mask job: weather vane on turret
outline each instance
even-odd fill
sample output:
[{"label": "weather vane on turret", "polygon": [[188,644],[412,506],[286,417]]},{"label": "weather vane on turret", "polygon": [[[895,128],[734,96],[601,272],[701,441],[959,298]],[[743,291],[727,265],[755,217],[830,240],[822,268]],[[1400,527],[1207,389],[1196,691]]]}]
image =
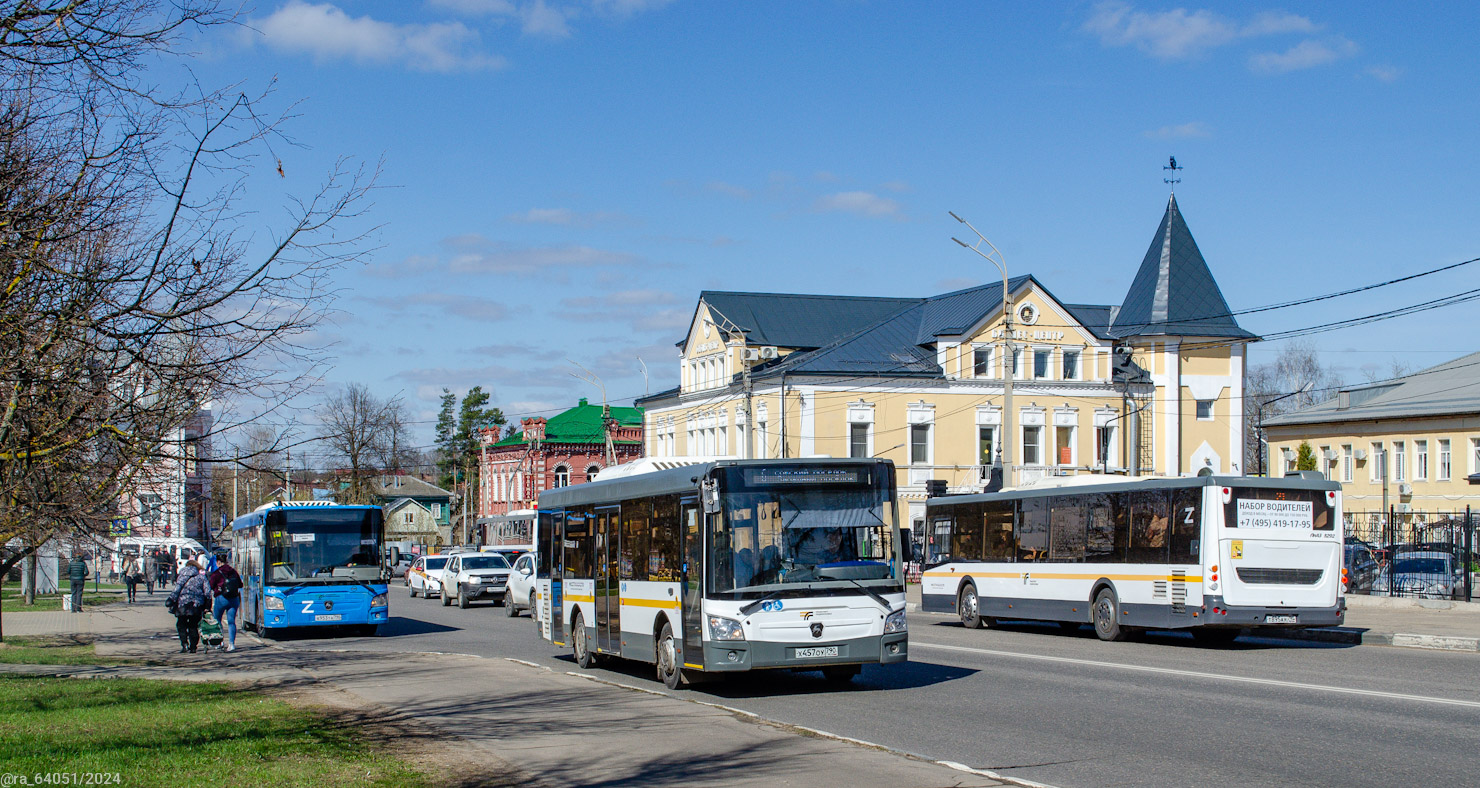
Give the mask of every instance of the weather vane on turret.
[{"label": "weather vane on turret", "polygon": [[1184,168],[1178,166],[1175,156],[1170,156],[1168,165],[1163,166],[1163,171],[1169,171],[1168,176],[1164,178],[1164,182],[1170,185],[1173,192],[1175,191],[1175,184],[1180,182],[1181,179],[1175,176]]}]

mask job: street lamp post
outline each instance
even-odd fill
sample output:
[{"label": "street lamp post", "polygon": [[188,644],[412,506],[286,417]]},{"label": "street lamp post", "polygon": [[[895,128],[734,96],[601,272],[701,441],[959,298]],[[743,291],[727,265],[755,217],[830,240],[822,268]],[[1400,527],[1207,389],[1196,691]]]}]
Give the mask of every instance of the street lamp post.
[{"label": "street lamp post", "polygon": [[[973,246],[952,236],[953,241],[977,254],[993,264],[1003,276],[1003,307],[1004,369],[1002,436],[998,441],[997,462],[1003,469],[1003,484],[1010,486],[1013,482],[1011,471],[1012,465],[1010,445],[1012,426],[1013,396],[1013,382],[1016,372],[1015,347],[1013,343],[1012,306],[1008,275],[1005,265],[1005,258],[995,246],[971,224],[952,212],[947,212],[955,219],[969,228],[980,240]],[[979,247],[984,243],[991,248],[992,254],[983,253]]]},{"label": "street lamp post", "polygon": [[1267,476],[1265,459],[1268,449],[1264,434],[1263,421],[1263,413],[1265,407],[1279,401],[1290,397],[1309,392],[1313,387],[1313,383],[1308,381],[1297,390],[1271,399],[1268,399],[1258,403],[1256,412],[1258,420],[1256,432],[1258,443],[1257,450],[1259,462],[1259,476]]}]

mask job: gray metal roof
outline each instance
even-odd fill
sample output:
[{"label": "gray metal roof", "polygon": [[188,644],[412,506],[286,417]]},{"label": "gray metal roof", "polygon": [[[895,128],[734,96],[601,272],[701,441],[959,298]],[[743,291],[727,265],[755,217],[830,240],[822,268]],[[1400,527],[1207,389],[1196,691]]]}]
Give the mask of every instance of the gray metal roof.
[{"label": "gray metal roof", "polygon": [[387,475],[374,478],[371,484],[372,490],[375,494],[384,498],[393,499],[404,497],[449,497],[453,494],[437,486],[410,475]]},{"label": "gray metal roof", "polygon": [[[919,328],[916,334],[916,342],[923,345],[934,341],[937,336],[956,336],[964,333],[988,315],[999,312],[1003,301],[1002,284],[993,283],[935,296],[925,299],[925,308],[919,318]],[[1030,274],[1011,278],[1008,283],[1011,293],[1017,293],[1031,281],[1047,292]]]},{"label": "gray metal roof", "polygon": [[1333,399],[1299,410],[1265,419],[1264,426],[1275,426],[1465,414],[1480,414],[1480,351],[1395,380],[1344,389]]},{"label": "gray metal roof", "polygon": [[1258,339],[1255,335],[1238,326],[1184,220],[1173,195],[1169,202],[1160,225],[1109,331],[1116,338],[1152,335],[1215,337]]},{"label": "gray metal roof", "polygon": [[818,348],[900,310],[920,303],[922,299],[711,291],[703,291],[699,298],[745,332],[747,343],[753,345],[773,345],[786,348]]}]

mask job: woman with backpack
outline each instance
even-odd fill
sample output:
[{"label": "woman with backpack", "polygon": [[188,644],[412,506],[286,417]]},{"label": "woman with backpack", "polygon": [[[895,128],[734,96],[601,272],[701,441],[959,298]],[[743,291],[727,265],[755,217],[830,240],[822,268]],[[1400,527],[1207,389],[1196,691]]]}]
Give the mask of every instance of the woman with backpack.
[{"label": "woman with backpack", "polygon": [[222,624],[226,638],[225,651],[235,651],[236,615],[241,602],[240,593],[243,583],[242,579],[229,562],[229,555],[223,552],[216,555],[217,567],[209,576],[210,587],[215,596],[214,608],[213,612],[217,622]]},{"label": "woman with backpack", "polygon": [[177,617],[177,630],[181,643],[181,653],[197,651],[200,638],[199,628],[201,619],[208,606],[210,593],[206,576],[199,564],[192,558],[186,562],[180,573],[174,589],[166,601],[166,607]]}]

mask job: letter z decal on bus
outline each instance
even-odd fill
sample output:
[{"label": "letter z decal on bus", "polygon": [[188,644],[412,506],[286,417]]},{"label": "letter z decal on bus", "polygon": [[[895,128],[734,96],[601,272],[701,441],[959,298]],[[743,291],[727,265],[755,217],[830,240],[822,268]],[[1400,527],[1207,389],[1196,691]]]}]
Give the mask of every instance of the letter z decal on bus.
[{"label": "letter z decal on bus", "polygon": [[313,600],[305,600],[302,602],[303,608],[302,612],[305,614],[311,614],[312,610]]}]

